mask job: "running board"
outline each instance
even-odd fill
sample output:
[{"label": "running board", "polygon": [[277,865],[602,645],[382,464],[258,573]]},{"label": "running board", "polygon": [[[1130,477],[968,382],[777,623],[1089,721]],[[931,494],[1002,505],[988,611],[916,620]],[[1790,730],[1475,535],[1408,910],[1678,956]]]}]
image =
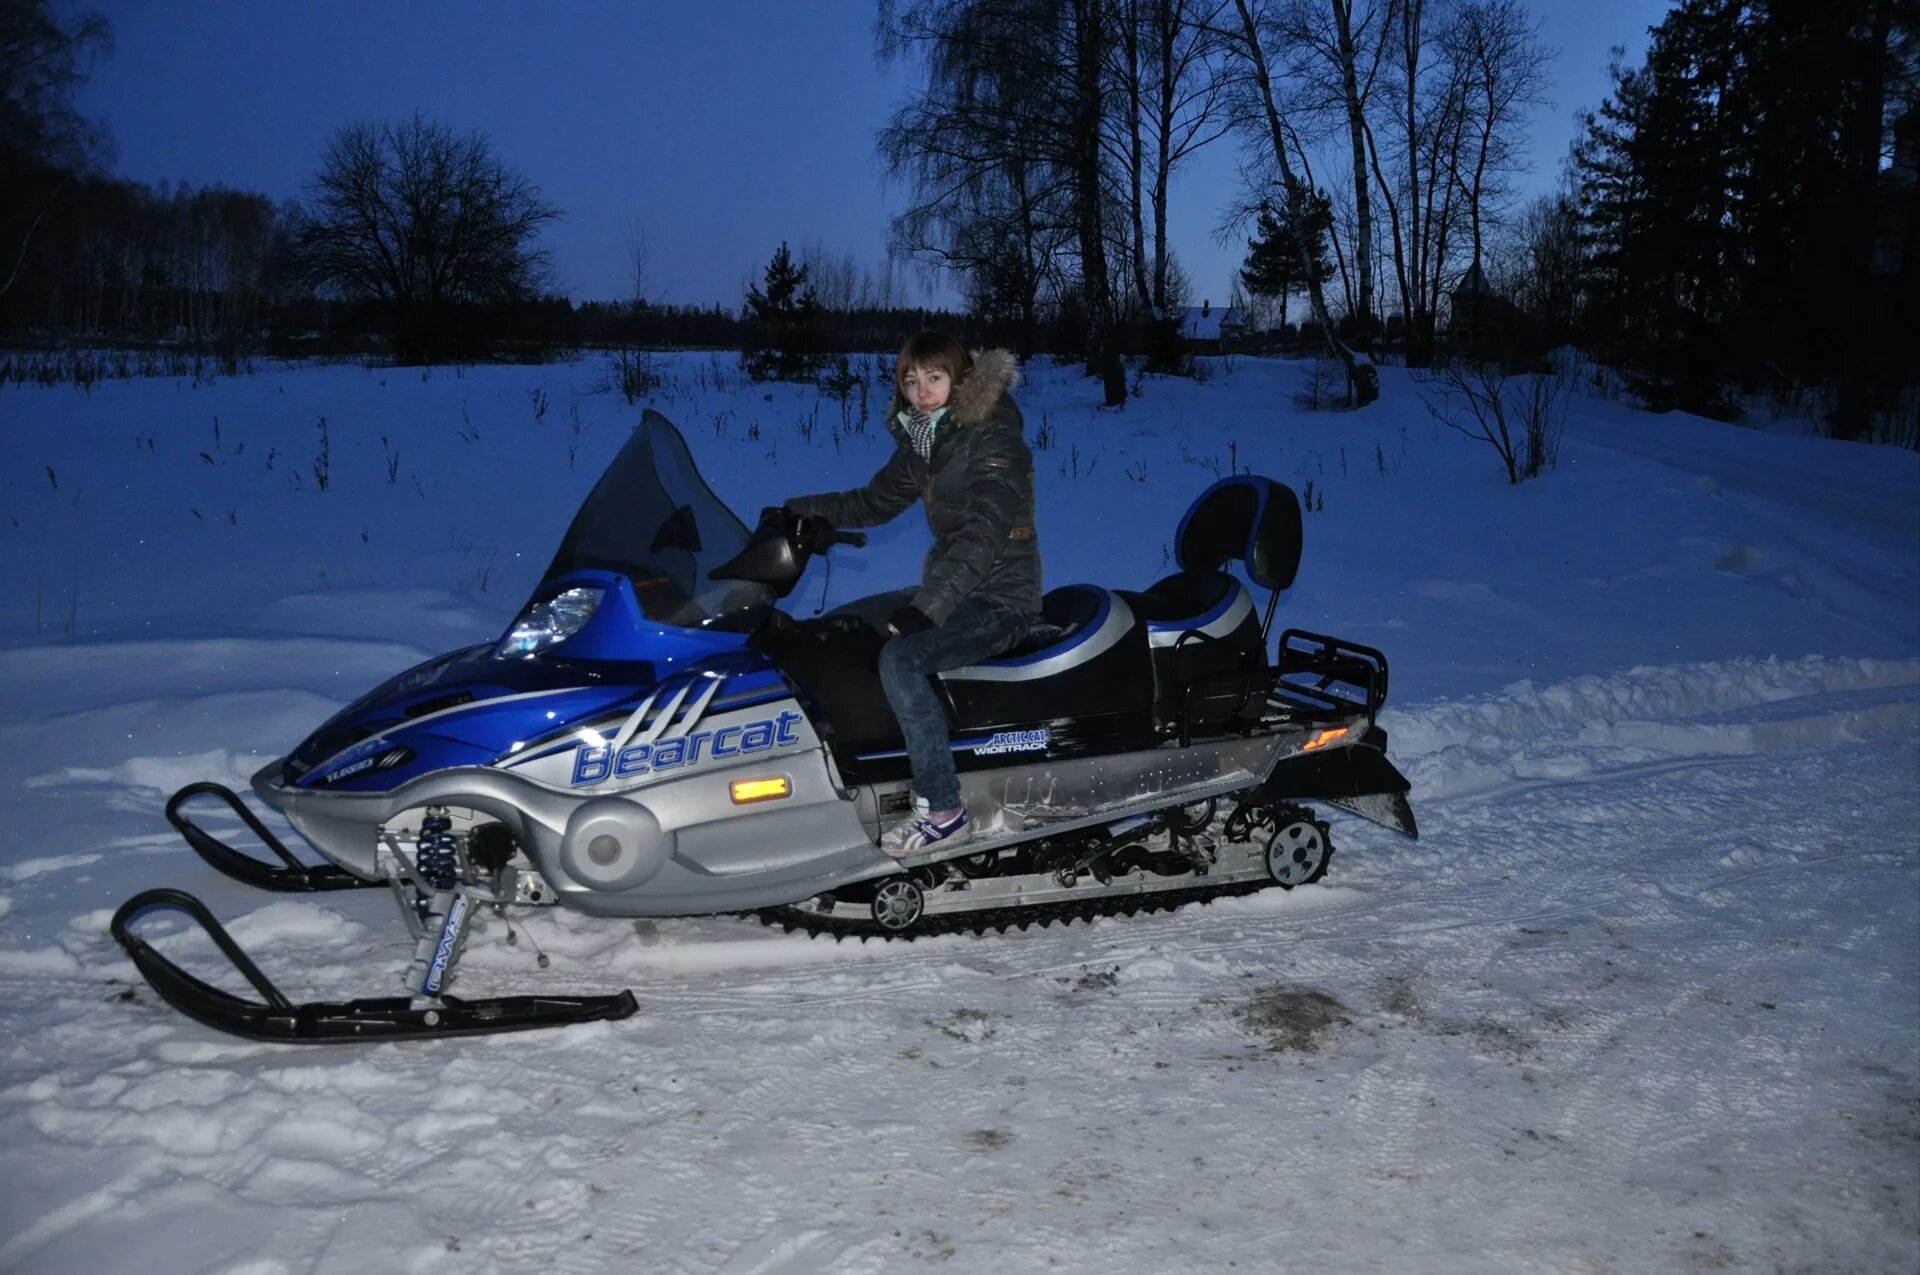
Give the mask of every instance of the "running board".
[{"label": "running board", "polygon": [[1034,817],[1028,826],[1017,829],[1001,829],[977,834],[956,845],[937,842],[922,853],[889,861],[903,868],[927,866],[947,860],[1002,850],[1045,838],[1057,837],[1224,797],[1257,786],[1258,776],[1242,770],[1210,782],[1171,792],[1160,792],[1090,813],[1046,819]]},{"label": "running board", "polygon": [[[271,891],[303,893],[380,887],[385,882],[365,880],[334,864],[309,865],[299,860],[230,789],[215,782],[198,782],[177,790],[167,802],[164,815],[202,859],[222,873],[246,884]],[[226,804],[261,842],[281,860],[280,866],[230,847],[185,816],[180,809],[187,801],[200,796],[211,796]]]},{"label": "running board", "polygon": [[[323,1044],[373,1040],[427,1039],[496,1033],[627,1018],[638,1008],[631,991],[595,997],[520,996],[467,999],[447,995],[434,998],[393,997],[299,1004],[290,1001],[258,968],[195,895],[163,887],[138,894],[121,905],[111,920],[110,931],[151,987],[173,1008],[206,1026],[241,1037],[270,1042]],[[129,929],[136,916],[151,908],[175,908],[199,925],[264,1000],[255,1002],[212,986],[177,966]]]}]

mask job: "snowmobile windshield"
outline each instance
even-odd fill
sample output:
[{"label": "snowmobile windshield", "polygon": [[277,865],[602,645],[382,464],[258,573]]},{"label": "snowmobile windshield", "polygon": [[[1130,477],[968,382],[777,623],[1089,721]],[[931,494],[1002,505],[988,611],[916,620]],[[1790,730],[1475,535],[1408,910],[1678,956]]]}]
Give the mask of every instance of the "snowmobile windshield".
[{"label": "snowmobile windshield", "polygon": [[544,582],[581,569],[611,571],[626,575],[647,618],[666,624],[743,630],[752,629],[774,596],[766,586],[739,581],[708,581],[707,571],[735,556],[747,542],[749,530],[703,480],[678,429],[659,413],[649,410],[581,506],[545,575]]}]

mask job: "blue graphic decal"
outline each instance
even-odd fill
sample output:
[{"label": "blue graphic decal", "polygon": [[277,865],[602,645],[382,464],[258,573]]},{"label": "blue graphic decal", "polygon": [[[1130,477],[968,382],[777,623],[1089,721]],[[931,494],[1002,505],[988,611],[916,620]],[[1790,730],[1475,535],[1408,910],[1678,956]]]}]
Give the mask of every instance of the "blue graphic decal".
[{"label": "blue graphic decal", "polygon": [[581,745],[577,751],[570,784],[577,786],[600,782],[611,777],[626,778],[696,765],[706,760],[721,759],[767,750],[778,744],[800,743],[796,728],[804,719],[802,714],[787,709],[775,717],[694,732],[689,735],[629,745],[614,753],[611,745]]},{"label": "blue graphic decal", "polygon": [[330,771],[319,780],[324,783],[333,783],[370,769],[375,765],[376,757],[369,755],[336,768]]},{"label": "blue graphic decal", "polygon": [[422,986],[422,994],[430,996],[438,994],[444,981],[446,971],[461,933],[469,906],[468,897],[459,893],[453,900],[448,910],[434,958],[427,971]]}]

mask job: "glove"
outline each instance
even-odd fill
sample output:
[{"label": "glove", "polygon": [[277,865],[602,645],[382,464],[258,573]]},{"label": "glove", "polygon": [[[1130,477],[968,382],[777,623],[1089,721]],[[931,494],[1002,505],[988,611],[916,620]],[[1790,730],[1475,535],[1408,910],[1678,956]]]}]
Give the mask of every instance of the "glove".
[{"label": "glove", "polygon": [[915,607],[908,605],[899,608],[892,612],[888,619],[888,627],[896,636],[905,636],[930,630],[936,627],[933,621]]},{"label": "glove", "polygon": [[830,521],[819,515],[800,515],[796,521],[791,534],[796,544],[808,553],[825,554],[832,545],[836,529]]}]

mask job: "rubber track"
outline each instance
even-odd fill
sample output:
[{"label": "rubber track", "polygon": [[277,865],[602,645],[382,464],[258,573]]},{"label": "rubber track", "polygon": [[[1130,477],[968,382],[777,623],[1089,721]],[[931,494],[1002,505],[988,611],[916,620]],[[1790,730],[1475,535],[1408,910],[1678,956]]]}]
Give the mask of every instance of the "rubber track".
[{"label": "rubber track", "polygon": [[885,930],[868,915],[853,916],[857,904],[845,904],[848,916],[817,915],[789,906],[763,909],[756,913],[764,924],[841,941],[845,939],[903,941],[938,935],[970,932],[977,935],[1080,921],[1106,916],[1171,911],[1186,904],[1254,893],[1275,884],[1270,880],[1255,880],[1223,884],[1207,884],[1137,895],[1092,897],[1084,901],[1064,900],[1048,903],[999,907],[924,917],[904,931]]}]

